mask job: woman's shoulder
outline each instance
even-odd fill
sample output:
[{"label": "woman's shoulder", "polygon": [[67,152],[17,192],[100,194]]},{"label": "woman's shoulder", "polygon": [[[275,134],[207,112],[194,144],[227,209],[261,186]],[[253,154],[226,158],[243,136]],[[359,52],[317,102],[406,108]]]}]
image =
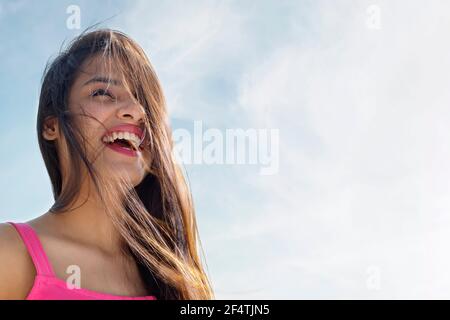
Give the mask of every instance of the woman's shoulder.
[{"label": "woman's shoulder", "polygon": [[0,264],[0,270],[4,267],[5,263],[8,264],[14,264],[21,261],[25,257],[27,256],[27,250],[19,234],[11,224],[7,223],[0,223],[0,261],[3,261]]},{"label": "woman's shoulder", "polygon": [[11,224],[5,223],[0,223],[0,299],[24,299],[33,285],[36,272],[31,258],[19,234]]}]

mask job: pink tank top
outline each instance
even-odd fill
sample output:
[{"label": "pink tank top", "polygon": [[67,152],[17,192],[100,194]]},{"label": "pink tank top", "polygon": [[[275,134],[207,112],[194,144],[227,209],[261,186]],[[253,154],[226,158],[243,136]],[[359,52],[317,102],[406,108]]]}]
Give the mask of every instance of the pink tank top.
[{"label": "pink tank top", "polygon": [[72,289],[68,287],[65,281],[56,277],[54,273],[51,265],[44,251],[40,241],[36,233],[32,227],[25,223],[19,223],[7,222],[15,227],[22,239],[31,257],[36,269],[36,275],[33,286],[25,300],[156,300],[156,296],[141,296],[135,297],[115,295],[103,293],[81,288],[79,289],[76,288]]}]

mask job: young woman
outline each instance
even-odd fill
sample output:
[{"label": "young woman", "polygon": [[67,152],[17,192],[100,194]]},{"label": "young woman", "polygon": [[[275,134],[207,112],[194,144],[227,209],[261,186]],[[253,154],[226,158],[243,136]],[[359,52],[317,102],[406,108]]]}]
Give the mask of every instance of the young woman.
[{"label": "young woman", "polygon": [[213,292],[197,251],[198,233],[192,199],[182,173],[174,159],[163,91],[154,70],[142,49],[131,39],[121,32],[110,30],[96,30],[78,36],[46,69],[41,90],[37,120],[37,130],[39,145],[52,185],[55,202],[48,212],[35,219],[22,223],[0,223],[0,299],[214,299]]}]

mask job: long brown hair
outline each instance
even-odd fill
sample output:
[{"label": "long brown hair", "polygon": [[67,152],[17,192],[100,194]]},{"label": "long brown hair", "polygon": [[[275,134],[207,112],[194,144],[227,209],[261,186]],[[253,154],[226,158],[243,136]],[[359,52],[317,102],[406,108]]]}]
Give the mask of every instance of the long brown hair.
[{"label": "long brown hair", "polygon": [[[102,29],[82,33],[72,41],[45,69],[40,96],[37,120],[37,130],[39,145],[51,182],[55,201],[50,211],[56,213],[70,210],[76,198],[83,180],[81,173],[86,171],[125,244],[122,250],[133,257],[136,262],[147,289],[161,299],[214,299],[213,291],[197,251],[201,246],[198,234],[192,197],[182,171],[175,161],[171,131],[168,121],[165,98],[158,78],[147,56],[139,45],[122,32],[108,29]],[[85,137],[74,119],[81,114],[74,114],[69,109],[69,92],[82,64],[88,59],[99,55],[122,74],[125,83],[145,112],[146,147],[151,156],[145,178],[136,186],[129,186],[126,181],[110,179],[96,170],[86,152],[89,139]],[[64,175],[58,155],[59,142],[45,140],[42,135],[44,123],[48,117],[55,117],[58,121],[68,155],[69,169]]]}]

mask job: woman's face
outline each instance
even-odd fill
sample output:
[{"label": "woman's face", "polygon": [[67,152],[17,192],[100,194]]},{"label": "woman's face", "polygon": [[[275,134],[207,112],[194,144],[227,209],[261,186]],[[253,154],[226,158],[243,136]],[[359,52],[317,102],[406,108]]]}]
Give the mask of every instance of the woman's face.
[{"label": "woman's face", "polygon": [[95,56],[85,61],[71,88],[69,96],[69,110],[75,115],[74,119],[85,139],[88,158],[97,170],[117,174],[130,181],[133,186],[139,184],[145,176],[146,172],[144,164],[149,159],[146,151],[139,147],[141,142],[144,138],[145,132],[143,124],[144,108],[133,98],[133,94],[122,83],[121,75],[115,72],[113,64],[105,63],[105,58]]}]

